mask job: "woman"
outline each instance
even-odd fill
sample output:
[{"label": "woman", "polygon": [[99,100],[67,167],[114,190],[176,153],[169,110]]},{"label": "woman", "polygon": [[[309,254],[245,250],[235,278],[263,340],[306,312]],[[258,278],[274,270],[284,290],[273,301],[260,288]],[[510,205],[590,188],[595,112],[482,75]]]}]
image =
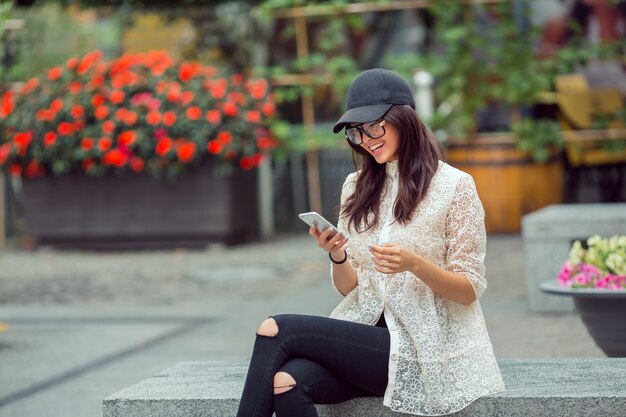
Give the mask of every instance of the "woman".
[{"label": "woman", "polygon": [[439,160],[439,149],[415,113],[415,105],[409,85],[392,72],[381,69],[363,71],[351,84],[346,99],[347,110],[334,127],[334,134],[343,129],[351,147],[362,159],[361,170],[348,176],[342,190],[338,233],[308,231],[330,258],[333,285],[345,297],[329,318],[299,315],[279,315],[268,318],[259,328],[238,413],[238,417],[270,417],[275,410],[277,417],[318,416],[314,404],[338,403],[359,396],[382,396],[384,405],[396,411],[420,415],[442,415],[460,410],[480,396],[502,391],[504,387],[487,332],[478,299],[486,288],[483,263],[485,252],[484,212],[471,177]]}]

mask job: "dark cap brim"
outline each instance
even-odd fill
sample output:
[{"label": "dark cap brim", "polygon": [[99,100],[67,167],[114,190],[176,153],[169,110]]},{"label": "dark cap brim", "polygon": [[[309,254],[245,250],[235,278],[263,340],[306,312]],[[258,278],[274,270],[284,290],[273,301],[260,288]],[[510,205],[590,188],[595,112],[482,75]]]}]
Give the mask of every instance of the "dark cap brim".
[{"label": "dark cap brim", "polygon": [[377,120],[387,113],[387,111],[391,108],[393,104],[378,104],[376,105],[362,106],[347,110],[336,123],[333,128],[333,133],[337,133],[343,129],[346,124],[363,123]]}]

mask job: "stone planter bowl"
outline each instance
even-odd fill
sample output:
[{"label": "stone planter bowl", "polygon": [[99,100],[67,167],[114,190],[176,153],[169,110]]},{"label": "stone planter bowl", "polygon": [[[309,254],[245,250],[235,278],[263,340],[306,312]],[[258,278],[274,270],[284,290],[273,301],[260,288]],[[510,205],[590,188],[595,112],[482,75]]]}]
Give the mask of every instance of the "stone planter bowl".
[{"label": "stone planter bowl", "polygon": [[589,333],[599,347],[610,357],[626,357],[626,290],[587,289],[562,287],[554,280],[542,282],[540,286],[541,290],[550,294],[573,297],[576,308]]}]

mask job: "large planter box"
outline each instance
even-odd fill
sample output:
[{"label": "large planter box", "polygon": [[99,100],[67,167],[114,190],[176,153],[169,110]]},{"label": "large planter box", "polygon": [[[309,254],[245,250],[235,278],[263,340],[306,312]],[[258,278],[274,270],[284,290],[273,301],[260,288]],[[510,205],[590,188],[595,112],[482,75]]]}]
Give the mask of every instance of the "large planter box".
[{"label": "large planter box", "polygon": [[155,179],[146,175],[133,174],[95,178],[77,174],[24,180],[22,184],[22,198],[27,231],[38,245],[102,249],[155,248],[172,247],[201,247],[213,242],[230,244],[256,238],[258,233],[257,171],[238,171],[229,176],[216,176],[211,165],[207,164],[190,171],[173,181]]},{"label": "large planter box", "polygon": [[485,221],[487,233],[520,233],[522,216],[551,204],[559,204],[563,202],[563,167],[561,161],[556,156],[545,164],[534,163],[529,155],[516,149],[513,136],[508,134],[493,134],[474,138],[466,143],[451,143],[447,150],[447,162],[473,176],[477,191],[484,207],[486,216]]}]

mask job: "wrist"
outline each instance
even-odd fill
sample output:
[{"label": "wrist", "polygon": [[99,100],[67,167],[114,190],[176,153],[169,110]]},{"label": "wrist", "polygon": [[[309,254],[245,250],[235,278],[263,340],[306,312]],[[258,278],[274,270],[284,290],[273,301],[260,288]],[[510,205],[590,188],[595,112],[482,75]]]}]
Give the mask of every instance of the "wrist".
[{"label": "wrist", "polygon": [[411,263],[410,272],[415,275],[418,276],[422,267],[423,263],[423,259],[420,255],[414,254],[414,255],[413,259]]},{"label": "wrist", "polygon": [[328,252],[329,257],[331,261],[335,264],[342,264],[346,261],[348,256],[346,250],[342,250],[338,252],[340,253],[336,253],[336,251],[332,251]]}]

